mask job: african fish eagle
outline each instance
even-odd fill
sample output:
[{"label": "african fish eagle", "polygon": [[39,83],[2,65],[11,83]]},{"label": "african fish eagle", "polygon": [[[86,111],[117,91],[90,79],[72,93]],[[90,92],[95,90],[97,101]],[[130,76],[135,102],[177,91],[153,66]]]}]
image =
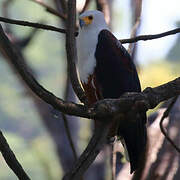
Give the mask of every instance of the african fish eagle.
[{"label": "african fish eagle", "polygon": [[[79,16],[79,22],[80,26],[79,33],[77,38],[78,60],[78,67],[79,75],[81,82],[86,94],[90,106],[97,101],[101,99],[108,98],[119,98],[123,93],[128,92],[141,92],[140,84],[136,69],[134,64],[130,56],[126,50],[122,45],[118,39],[110,32],[108,26],[105,21],[103,13],[99,11],[95,10],[96,11],[86,11]],[[146,115],[144,112],[140,114],[140,120],[134,121],[123,128],[119,127],[116,134],[122,138],[124,143],[122,143],[124,147],[127,151],[131,167],[131,173],[137,169],[138,169],[139,165],[142,155],[145,151],[146,143]]]}]

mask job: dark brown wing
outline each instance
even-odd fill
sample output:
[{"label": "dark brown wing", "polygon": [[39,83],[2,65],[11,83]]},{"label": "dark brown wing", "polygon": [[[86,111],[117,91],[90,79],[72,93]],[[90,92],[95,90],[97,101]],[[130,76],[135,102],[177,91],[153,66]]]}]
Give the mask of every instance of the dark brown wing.
[{"label": "dark brown wing", "polygon": [[139,79],[136,70],[135,66],[133,63],[129,54],[113,34],[107,30],[102,30],[99,35],[98,37],[98,41],[95,54],[96,60],[96,68],[95,72],[97,79],[97,80],[100,85],[102,89],[102,94],[104,98],[119,98],[123,93],[128,92],[139,92],[141,91]]},{"label": "dark brown wing", "polygon": [[[126,50],[116,38],[112,33],[107,30],[102,30],[98,37],[98,43],[96,49],[95,55],[96,59],[96,66],[95,73],[98,83],[101,88],[103,97],[106,98],[119,98],[123,93],[128,92],[139,92],[141,91],[139,79],[137,73],[135,66],[132,61],[130,56]],[[127,124],[127,126],[122,128],[118,127],[117,135],[120,135],[124,139],[127,149],[130,161],[131,167],[131,173],[136,170],[139,166],[140,160],[144,153],[146,145],[146,125],[145,127],[146,119],[146,113],[140,113],[139,119],[134,119],[134,122]],[[113,124],[112,127],[115,125],[117,124]],[[127,122],[129,121],[127,118]],[[113,129],[110,130],[113,131]]]}]

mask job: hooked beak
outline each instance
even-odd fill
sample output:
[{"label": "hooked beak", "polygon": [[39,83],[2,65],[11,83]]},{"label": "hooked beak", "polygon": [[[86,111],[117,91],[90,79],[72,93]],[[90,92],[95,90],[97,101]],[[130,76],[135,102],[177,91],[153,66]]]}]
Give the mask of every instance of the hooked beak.
[{"label": "hooked beak", "polygon": [[81,28],[85,25],[85,23],[83,19],[79,19],[79,24]]}]

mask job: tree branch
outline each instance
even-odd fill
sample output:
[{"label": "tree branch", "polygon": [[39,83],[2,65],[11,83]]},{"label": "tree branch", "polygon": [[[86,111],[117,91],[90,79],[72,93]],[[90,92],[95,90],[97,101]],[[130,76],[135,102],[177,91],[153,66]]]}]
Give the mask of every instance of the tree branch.
[{"label": "tree branch", "polygon": [[5,160],[8,165],[20,180],[30,180],[30,179],[15,156],[15,155],[11,149],[10,148],[6,140],[1,131],[0,132],[0,150]]},{"label": "tree branch", "polygon": [[[146,111],[149,109],[153,108],[161,102],[170,98],[176,96],[180,94],[180,78],[175,79],[175,80],[155,88],[149,88],[145,89],[142,93],[128,93],[124,95],[118,99],[105,99],[97,102],[92,108],[88,108],[85,106],[65,101],[55,96],[40,85],[27,69],[23,62],[20,54],[16,50],[10,42],[3,31],[2,27],[0,25],[0,51],[6,55],[10,59],[12,63],[16,68],[23,79],[35,94],[39,96],[43,100],[57,109],[66,114],[89,118],[101,120],[102,123],[102,127],[101,131],[97,131],[93,136],[89,144],[86,149],[77,162],[74,167],[64,178],[64,180],[71,179],[79,179],[88,167],[89,167],[96,157],[101,149],[107,135],[108,131],[108,126],[110,122],[102,121],[108,119],[112,119],[119,114],[123,114],[129,113],[129,109],[133,109],[132,114],[133,116],[138,110],[142,111]],[[12,20],[5,18],[0,18],[0,21],[27,26],[50,30],[59,32],[66,33],[66,42],[68,65],[68,69],[74,89],[80,100],[86,104],[85,97],[84,93],[79,83],[75,66],[75,62],[77,58],[75,42],[75,27],[76,1],[70,0],[68,2],[68,17],[67,34],[66,30],[57,28],[56,27],[22,21]],[[147,40],[154,39],[162,37],[180,32],[180,28],[156,35],[152,35],[140,36],[130,39],[120,40],[124,43],[129,43],[136,42],[140,40]],[[121,122],[123,125],[123,118]]]},{"label": "tree branch", "polygon": [[163,126],[163,122],[166,117],[168,117],[169,113],[171,110],[173,106],[176,102],[178,98],[178,96],[177,96],[173,98],[170,104],[164,113],[161,119],[160,123],[160,127],[161,131],[166,138],[170,143],[176,150],[176,151],[180,153],[180,148],[176,146],[176,145],[173,141],[172,139],[171,141],[171,139],[165,131],[164,127]]},{"label": "tree branch", "polygon": [[161,33],[152,35],[141,35],[133,38],[127,39],[121,39],[120,41],[122,44],[127,43],[134,43],[141,40],[147,41],[145,40],[151,40],[161,38],[166,36],[173,35],[177,33],[180,33],[180,28],[177,28],[175,29]]},{"label": "tree branch", "polygon": [[[3,22],[18,25],[24,26],[37,28],[47,30],[53,31],[61,33],[66,33],[66,30],[64,29],[58,28],[54,26],[41,24],[37,23],[32,23],[32,22],[16,20],[2,17],[0,17],[0,21]],[[132,38],[126,39],[122,39],[119,41],[123,44],[128,43],[134,43],[141,40],[148,41],[146,40],[151,40],[160,38],[175,34],[180,33],[180,28],[177,28],[175,29],[161,33],[152,35],[142,35]],[[78,32],[75,32],[76,37],[78,34]]]},{"label": "tree branch", "polygon": [[[76,132],[74,132],[74,128],[73,126],[73,131],[70,127],[69,121],[70,121],[72,117],[69,117],[67,116],[63,113],[61,113],[62,118],[64,122],[65,133],[67,136],[67,138],[71,148],[73,156],[72,161],[74,157],[74,162],[77,161],[78,157],[76,149],[75,144],[77,145],[77,143],[73,142],[74,137],[72,136],[77,135],[77,132]],[[64,96],[63,96],[66,101],[69,99],[72,100],[76,100],[75,95],[72,88],[71,87],[70,79],[68,75],[67,74],[67,69],[66,71],[66,78],[65,87]],[[54,0],[54,3],[56,8],[59,13],[67,14],[67,4],[66,0]],[[67,21],[66,23],[67,17],[66,20],[63,21],[63,25],[66,26]],[[63,154],[62,152],[62,156],[63,156],[68,153],[66,153],[65,150]],[[71,128],[73,124],[71,121]],[[62,166],[64,166],[64,163],[62,163]],[[78,124],[78,122],[73,122],[76,123]],[[75,129],[77,130],[77,126]],[[67,170],[64,171],[67,172]],[[61,21],[60,23],[62,24]],[[66,62],[66,59],[65,60]]]},{"label": "tree branch", "polygon": [[[54,0],[54,2],[55,3],[58,11],[59,12],[64,14],[67,14],[67,1],[66,0]],[[66,17],[66,20],[67,20],[67,17]],[[66,15],[66,16],[68,16]]]},{"label": "tree branch", "polygon": [[39,84],[28,70],[23,61],[20,54],[17,52],[3,31],[2,27],[0,25],[0,51],[5,54],[16,68],[22,78],[33,92],[43,100],[57,109],[66,114],[83,117],[91,119],[95,119],[100,120],[106,118],[112,118],[119,113],[125,113],[134,106],[139,106],[140,108],[144,108],[144,110],[152,109],[158,105],[161,102],[176,96],[180,94],[180,77],[174,80],[167,83],[154,88],[146,88],[143,92],[139,93],[127,93],[118,99],[106,99],[98,101],[92,108],[88,108],[85,106],[71,102],[65,101],[57,97],[48,91]]},{"label": "tree branch", "polygon": [[[2,10],[2,15],[5,17],[9,17],[9,13],[8,9],[12,2],[12,0],[7,0],[3,2],[2,5],[1,12]],[[6,23],[5,28],[6,32],[10,33],[11,31],[11,29],[8,23],[7,25]]]},{"label": "tree branch", "polygon": [[108,0],[96,0],[96,2],[97,10],[102,11],[104,14],[105,19],[107,24],[111,23],[110,22],[110,10],[109,5],[107,1]]},{"label": "tree branch", "polygon": [[77,61],[77,53],[76,48],[75,37],[74,35],[76,31],[75,32],[76,22],[76,1],[74,0],[69,0],[68,3],[68,17],[67,26],[66,43],[66,47],[68,67],[68,74],[70,78],[73,88],[77,96],[80,100],[82,102],[85,104],[87,104],[87,99],[83,90],[80,84],[77,74],[75,62]]},{"label": "tree branch", "polygon": [[38,28],[38,29],[49,30],[61,33],[66,33],[66,30],[65,29],[61,29],[54,26],[41,24],[39,23],[34,23],[26,21],[17,20],[1,17],[0,16],[0,21],[3,22],[12,24],[24,26]]},{"label": "tree branch", "polygon": [[86,0],[84,5],[81,11],[80,10],[80,14],[87,10],[88,7],[91,1],[92,0]]},{"label": "tree branch", "polygon": [[81,179],[81,178],[84,173],[92,163],[95,159],[101,150],[105,141],[109,130],[108,125],[109,127],[109,123],[108,122],[104,122],[106,123],[102,124],[101,129],[100,131],[96,131],[92,137],[88,145],[85,150],[82,154],[78,160],[75,164],[73,168],[71,169],[69,173],[68,173],[64,176],[63,180],[77,180]]},{"label": "tree branch", "polygon": [[44,1],[38,0],[30,0],[40,5],[46,9],[46,11],[61,18],[61,19],[66,20],[67,19],[66,15],[63,14],[58,12],[54,9],[43,2]]},{"label": "tree branch", "polygon": [[[180,77],[172,81],[157,87],[153,88],[146,88],[143,92],[139,93],[127,93],[118,99],[105,99],[97,102],[92,108],[88,108],[85,106],[65,101],[55,96],[40,85],[38,83],[28,70],[24,64],[22,60],[21,56],[16,50],[3,31],[2,27],[0,25],[0,51],[5,54],[16,68],[22,78],[35,94],[43,100],[57,109],[64,113],[77,116],[84,117],[91,119],[96,119],[102,122],[102,127],[108,126],[109,122],[103,121],[107,119],[111,119],[111,120],[119,115],[124,115],[128,113],[135,117],[138,111],[146,111],[153,108],[163,101],[176,96],[180,94]],[[77,170],[77,174],[74,174],[74,169],[67,176],[74,177],[79,176],[86,170],[96,157],[100,150],[98,143],[103,142],[106,134],[107,134],[108,128],[102,128],[99,135],[95,133],[92,139],[90,144],[77,162],[75,168]],[[123,118],[118,122],[124,124]],[[87,151],[89,157],[85,156]],[[96,147],[99,149],[93,148],[91,149],[90,147]],[[130,108],[133,111],[129,111]]]},{"label": "tree branch", "polygon": [[76,161],[78,158],[77,153],[73,142],[70,130],[67,117],[66,116],[64,113],[61,113],[63,119],[66,132],[70,146],[71,147],[74,158]]},{"label": "tree branch", "polygon": [[77,112],[77,116],[81,114],[81,112],[84,114],[86,108],[84,106],[76,104],[72,102],[67,102],[55,96],[51,93],[45,89],[40,85],[38,83],[29,71],[25,64],[24,64],[23,60],[21,56],[16,50],[13,45],[9,40],[3,31],[2,26],[0,26],[0,50],[12,63],[16,68],[18,72],[22,78],[34,93],[42,99],[49,104],[51,104],[54,108],[59,110],[64,113],[69,112],[68,114],[71,115],[75,115]]},{"label": "tree branch", "polygon": [[[134,19],[135,23],[132,28],[130,37],[131,39],[135,37],[136,37],[139,26],[140,26],[141,20],[142,4],[142,0],[135,0],[137,1],[132,0],[132,10],[136,11],[133,13],[133,16],[136,16],[132,19]],[[133,53],[133,48],[134,50],[133,46],[133,45],[134,44],[130,43],[128,48],[128,52],[132,55]]]}]

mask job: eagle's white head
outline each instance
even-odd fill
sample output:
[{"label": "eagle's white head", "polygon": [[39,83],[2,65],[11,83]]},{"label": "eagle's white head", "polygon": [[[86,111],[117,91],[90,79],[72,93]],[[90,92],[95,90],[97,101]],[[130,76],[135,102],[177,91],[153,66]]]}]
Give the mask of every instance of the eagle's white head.
[{"label": "eagle's white head", "polygon": [[95,52],[97,43],[98,43],[98,36],[101,30],[102,31],[104,29],[108,29],[108,27],[106,23],[104,18],[104,14],[102,12],[95,10],[91,11],[86,11],[79,16],[79,23],[80,27],[79,30],[79,34],[77,38],[77,42],[78,62],[78,69],[81,81],[85,83],[87,82],[89,75],[93,74],[95,66],[96,66]]},{"label": "eagle's white head", "polygon": [[96,30],[100,30],[100,31],[105,28],[107,28],[107,25],[105,21],[104,14],[100,11],[96,10],[92,10],[90,11],[86,11],[79,16],[79,24],[81,29],[79,30],[82,31],[80,30],[84,31],[88,31],[86,30],[90,31],[90,30],[94,31],[96,28]]}]

